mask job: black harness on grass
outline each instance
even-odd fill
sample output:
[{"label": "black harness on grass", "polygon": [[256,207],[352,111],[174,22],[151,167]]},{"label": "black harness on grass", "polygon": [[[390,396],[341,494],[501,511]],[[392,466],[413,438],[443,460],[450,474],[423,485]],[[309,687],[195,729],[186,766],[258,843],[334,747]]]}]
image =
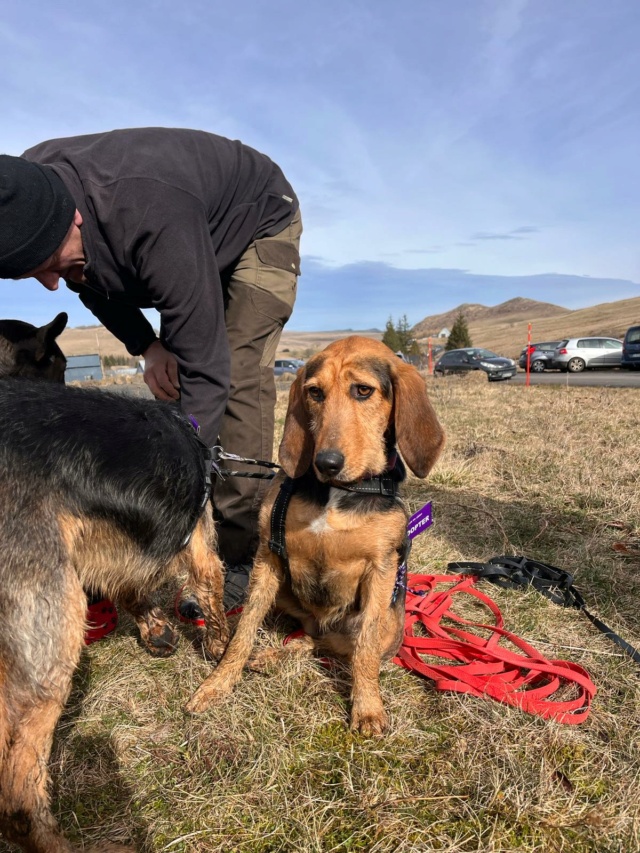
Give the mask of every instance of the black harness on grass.
[{"label": "black harness on grass", "polygon": [[448,568],[455,572],[472,574],[489,581],[503,588],[512,589],[531,586],[556,604],[581,610],[587,617],[604,635],[627,653],[636,663],[640,664],[640,653],[587,609],[583,596],[573,585],[573,576],[568,572],[557,567],[524,557],[495,556],[485,563],[471,562],[453,562],[448,564]]}]

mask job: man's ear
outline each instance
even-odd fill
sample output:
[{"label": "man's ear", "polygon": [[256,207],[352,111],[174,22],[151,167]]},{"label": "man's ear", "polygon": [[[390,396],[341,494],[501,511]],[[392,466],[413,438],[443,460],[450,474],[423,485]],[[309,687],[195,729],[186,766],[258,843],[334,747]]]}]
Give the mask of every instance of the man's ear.
[{"label": "man's ear", "polygon": [[288,407],[285,422],[283,436],[279,449],[279,461],[283,469],[288,476],[294,478],[302,476],[311,466],[313,451],[313,440],[309,430],[307,412],[304,404],[303,387],[305,376],[305,368],[300,368],[296,378],[290,387]]}]

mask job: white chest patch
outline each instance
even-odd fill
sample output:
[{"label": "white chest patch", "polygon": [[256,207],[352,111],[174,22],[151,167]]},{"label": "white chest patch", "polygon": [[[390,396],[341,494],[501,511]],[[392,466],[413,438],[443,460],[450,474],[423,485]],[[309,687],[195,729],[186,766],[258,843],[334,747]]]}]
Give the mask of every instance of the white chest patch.
[{"label": "white chest patch", "polygon": [[317,535],[320,535],[329,530],[333,529],[329,521],[328,516],[330,512],[336,505],[341,495],[340,489],[331,488],[329,494],[329,499],[323,511],[318,517],[313,520],[309,526],[309,531]]}]

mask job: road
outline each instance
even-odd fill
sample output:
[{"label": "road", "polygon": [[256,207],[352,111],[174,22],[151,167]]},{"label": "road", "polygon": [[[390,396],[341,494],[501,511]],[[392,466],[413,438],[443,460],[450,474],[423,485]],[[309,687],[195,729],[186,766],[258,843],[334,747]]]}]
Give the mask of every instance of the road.
[{"label": "road", "polygon": [[[640,371],[620,370],[613,369],[609,370],[587,370],[575,374],[556,371],[546,371],[540,374],[530,374],[530,385],[557,385],[573,387],[609,387],[640,388]],[[514,384],[525,384],[527,374],[520,370],[512,380],[504,380]]]}]

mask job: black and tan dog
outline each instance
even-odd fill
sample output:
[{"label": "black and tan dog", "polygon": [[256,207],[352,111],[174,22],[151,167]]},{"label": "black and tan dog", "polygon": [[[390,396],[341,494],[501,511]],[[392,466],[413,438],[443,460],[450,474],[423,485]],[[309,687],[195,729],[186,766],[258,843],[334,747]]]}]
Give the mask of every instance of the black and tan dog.
[{"label": "black and tan dog", "polygon": [[[223,579],[208,493],[206,452],[191,425],[174,407],[93,389],[69,388],[60,383],[28,380],[63,379],[65,360],[55,340],[67,321],[62,315],[40,329],[18,321],[0,321],[0,376],[20,375],[20,379],[2,378],[0,386],[0,831],[28,853],[72,853],[74,849],[62,835],[49,808],[47,764],[54,728],[64,706],[83,645],[87,601],[84,589],[100,589],[135,615],[143,643],[151,653],[163,655],[172,650],[177,638],[161,611],[146,597],[174,574],[186,571],[206,618],[205,648],[218,657],[227,638],[222,602]],[[101,852],[131,849],[105,844],[97,848]]]},{"label": "black and tan dog", "polygon": [[198,713],[232,690],[250,656],[258,628],[272,604],[301,621],[306,636],[275,652],[267,650],[249,664],[259,670],[275,657],[291,652],[328,654],[351,661],[353,677],[351,727],[366,735],[380,735],[388,725],[378,686],[381,661],[394,655],[401,641],[404,619],[404,588],[396,581],[406,536],[407,513],[396,492],[405,471],[395,452],[396,444],[413,474],[425,478],[444,444],[443,432],[428,400],[425,383],[415,368],[406,364],[378,341],[355,336],[333,343],[300,369],[292,386],[279,457],[284,472],[278,475],[261,511],[261,545],[254,566],[247,601],[232,640],[215,672],[202,684],[186,708]]}]

